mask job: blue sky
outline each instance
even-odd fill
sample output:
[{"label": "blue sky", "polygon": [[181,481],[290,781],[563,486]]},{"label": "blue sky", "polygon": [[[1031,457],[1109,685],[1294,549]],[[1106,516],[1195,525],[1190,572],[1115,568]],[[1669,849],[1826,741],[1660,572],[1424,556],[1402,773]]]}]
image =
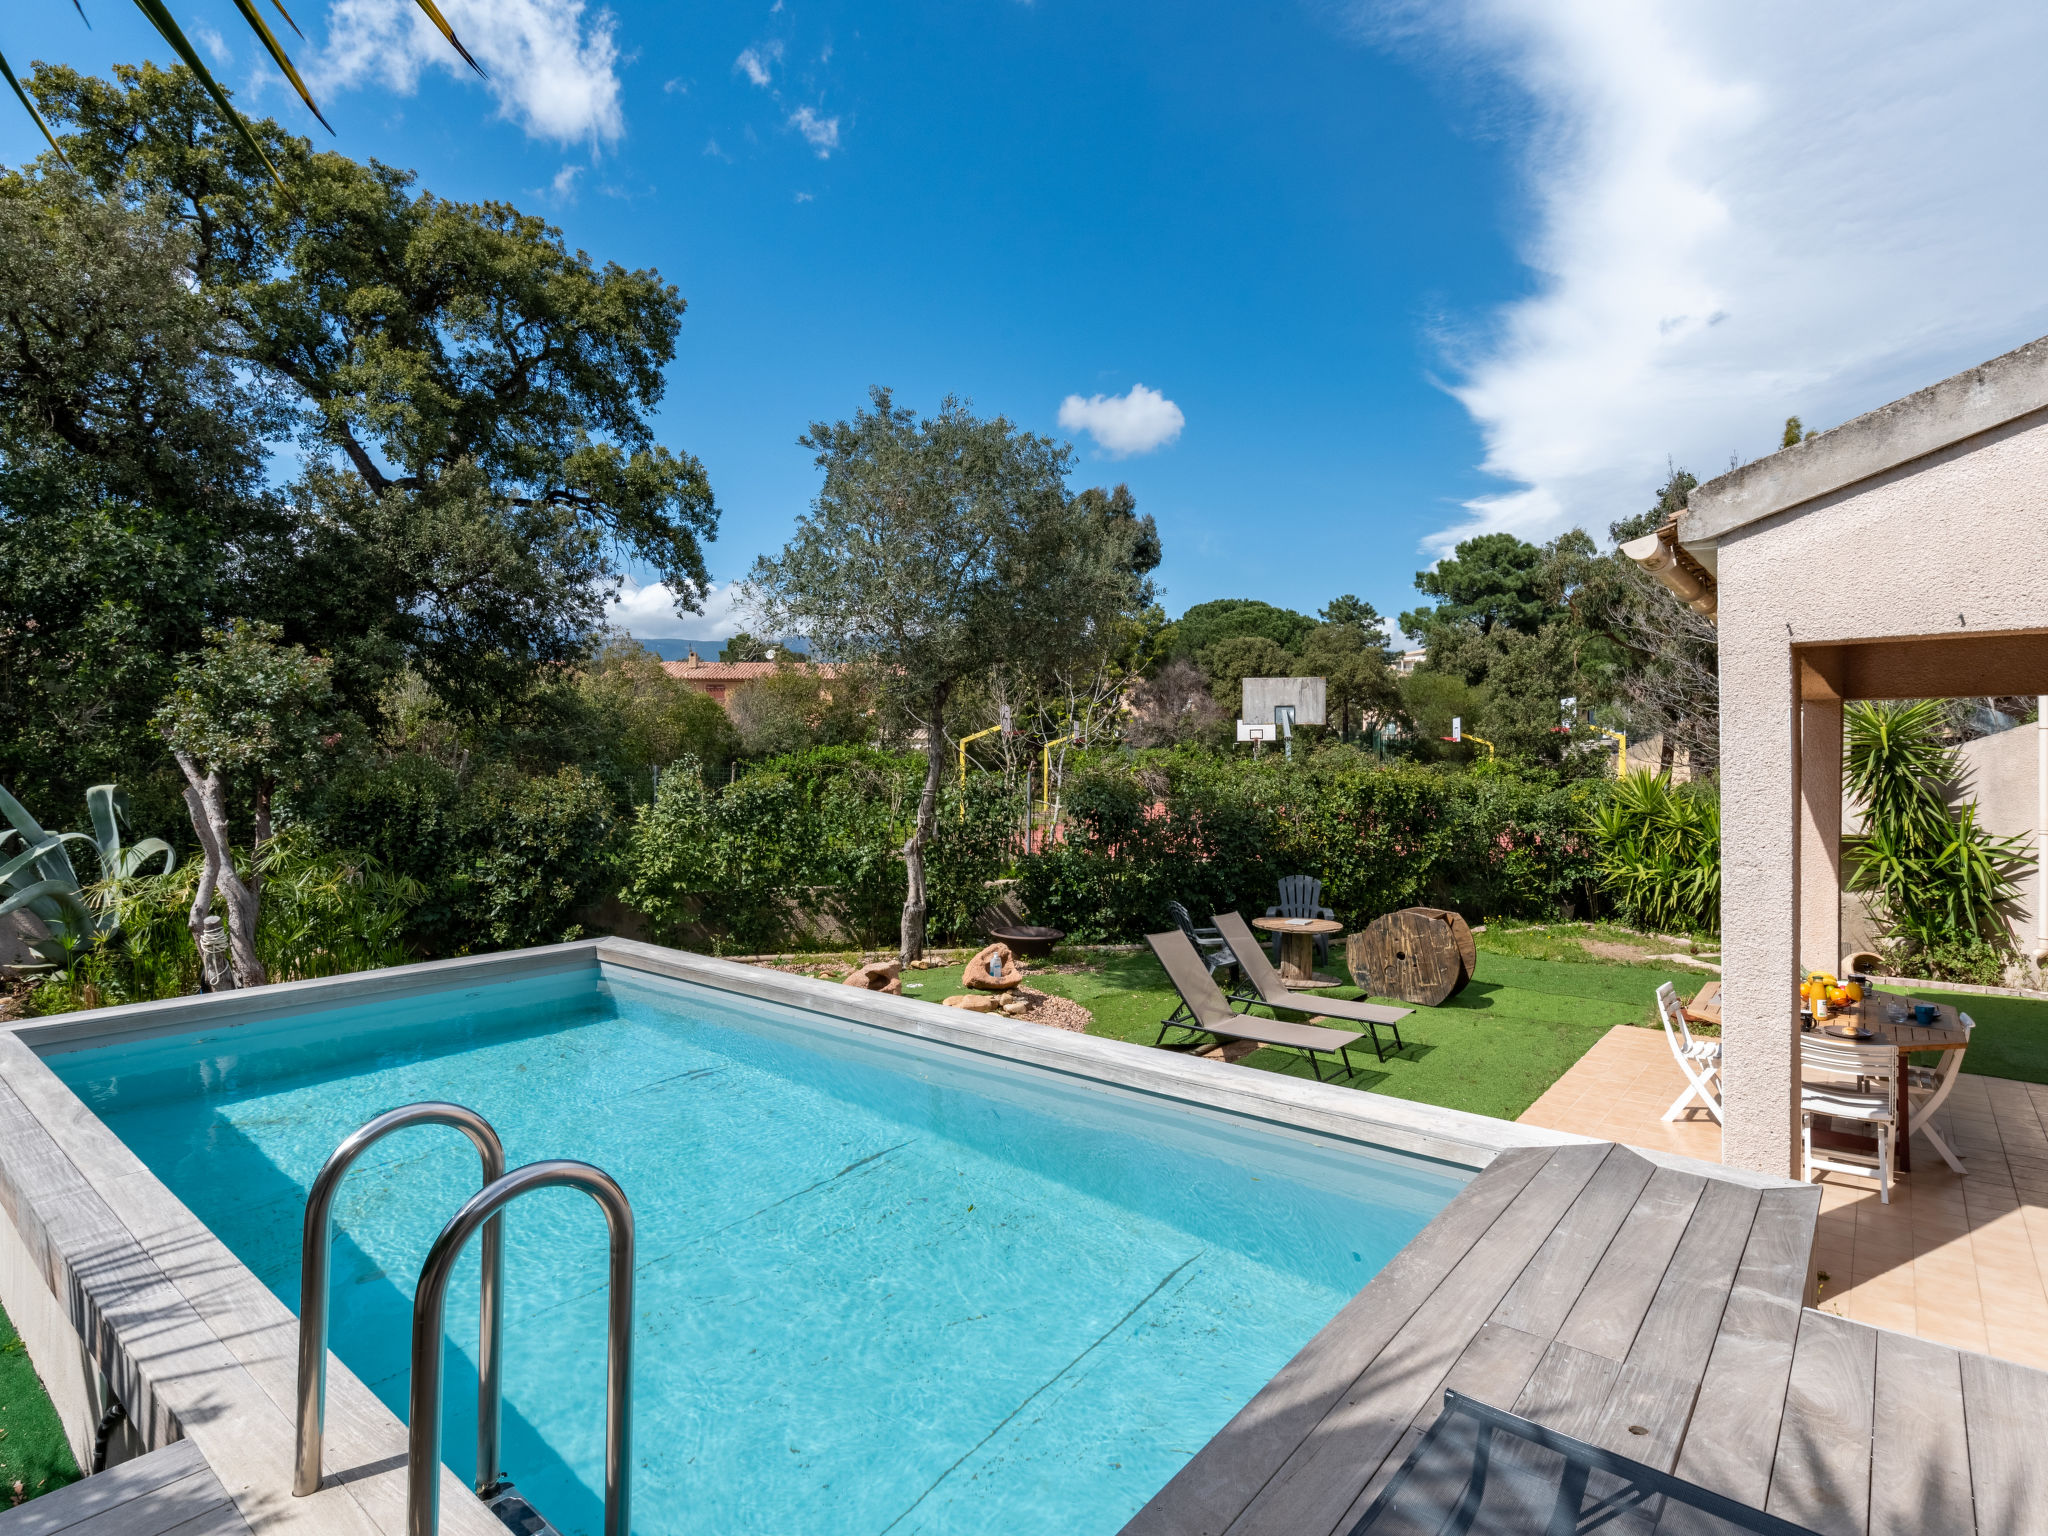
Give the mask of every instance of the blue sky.
[{"label": "blue sky", "polygon": [[[493,72],[488,86],[451,69],[401,0],[313,0],[294,8],[312,40],[298,50],[348,153],[413,166],[438,194],[509,200],[549,216],[594,257],[658,268],[691,302],[659,430],[706,462],[725,515],[710,564],[721,588],[785,538],[817,480],[795,438],[811,419],[847,415],[875,382],[922,409],[953,391],[1030,428],[1078,438],[1077,484],[1128,481],[1163,532],[1168,611],[1220,596],[1252,596],[1306,610],[1355,591],[1391,614],[1414,603],[1413,574],[1463,532],[1504,526],[1534,538],[1641,509],[1670,458],[1703,474],[1769,450],[1786,413],[1823,427],[2048,330],[2035,264],[2042,169],[2041,15],[2020,5],[1885,13],[1825,0],[1792,14],[1757,3],[1715,9],[1619,0],[1241,6],[1010,0],[870,6],[806,0],[710,7],[552,0],[453,0],[445,9]],[[68,5],[49,0],[0,22],[0,48],[91,68],[164,51],[129,8],[98,0],[87,32]],[[182,0],[194,32],[225,39],[224,75],[252,106],[303,121],[275,78],[266,81],[227,0]],[[640,591],[625,608],[645,633],[724,634],[736,621],[721,590],[706,617],[651,624],[664,595]],[[0,159],[34,152],[32,129],[0,113]],[[1131,397],[1136,409],[1061,411],[1068,397]]]}]

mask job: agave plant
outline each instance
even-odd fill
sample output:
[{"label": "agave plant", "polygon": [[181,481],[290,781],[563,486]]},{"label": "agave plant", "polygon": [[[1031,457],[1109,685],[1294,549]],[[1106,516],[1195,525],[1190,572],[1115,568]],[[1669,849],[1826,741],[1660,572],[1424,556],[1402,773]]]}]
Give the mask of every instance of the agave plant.
[{"label": "agave plant", "polygon": [[[282,180],[245,121],[231,104],[227,93],[212,76],[163,0],[134,0],[139,10],[213,98],[225,118],[232,123],[281,185]],[[236,7],[275,63],[316,118],[332,132],[332,125],[327,122],[280,42],[252,0],[235,0]],[[0,54],[0,73],[60,159],[67,157],[14,73],[4,54]],[[453,31],[433,0],[414,0],[463,59],[481,75],[484,71]],[[304,36],[280,0],[271,0],[274,7],[296,36]],[[72,0],[83,18],[82,0]]]},{"label": "agave plant", "polygon": [[[66,845],[80,842],[95,850],[99,881],[119,883],[143,872],[145,865],[161,857],[163,874],[176,866],[176,852],[160,838],[149,838],[125,847],[120,833],[127,816],[127,797],[112,784],[90,787],[86,797],[93,833],[51,833],[42,828],[16,798],[0,787],[0,811],[10,824],[0,837],[0,918],[25,909],[41,920],[50,936],[31,941],[30,947],[47,966],[56,967],[114,937],[120,929],[117,909],[106,907],[96,911],[80,883]],[[11,848],[18,837],[21,848]]]}]

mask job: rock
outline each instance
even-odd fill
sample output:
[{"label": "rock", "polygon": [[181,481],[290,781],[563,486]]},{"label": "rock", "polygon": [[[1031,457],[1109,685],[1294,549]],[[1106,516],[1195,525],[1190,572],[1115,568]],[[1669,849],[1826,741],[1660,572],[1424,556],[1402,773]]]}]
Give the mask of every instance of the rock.
[{"label": "rock", "polygon": [[967,964],[963,977],[964,984],[977,990],[991,992],[1007,991],[1021,985],[1025,975],[1008,946],[1001,943],[992,943],[976,953]]},{"label": "rock", "polygon": [[997,1011],[999,1007],[998,999],[986,993],[966,993],[949,996],[943,1000],[945,1006],[981,1013],[991,1013]]},{"label": "rock", "polygon": [[900,976],[901,963],[895,960],[873,962],[859,967],[843,978],[843,984],[873,991],[900,995],[902,988]]}]

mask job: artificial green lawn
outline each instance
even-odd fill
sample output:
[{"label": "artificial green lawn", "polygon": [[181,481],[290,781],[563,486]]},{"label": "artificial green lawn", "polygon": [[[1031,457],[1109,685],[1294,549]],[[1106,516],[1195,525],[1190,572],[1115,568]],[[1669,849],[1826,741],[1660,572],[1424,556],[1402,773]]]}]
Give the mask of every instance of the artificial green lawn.
[{"label": "artificial green lawn", "polygon": [[21,1339],[4,1311],[0,1311],[0,1509],[78,1480],[80,1473],[61,1424]]},{"label": "artificial green lawn", "polygon": [[[1377,1064],[1363,1041],[1352,1053],[1361,1066],[1355,1076],[1333,1081],[1408,1099],[1514,1120],[1603,1034],[1617,1024],[1653,1025],[1655,988],[1669,979],[1688,997],[1709,977],[1701,971],[1643,965],[1537,959],[1482,948],[1476,976],[1460,994],[1439,1008],[1419,1008],[1400,1024],[1406,1049]],[[1176,1000],[1162,970],[1149,953],[1087,956],[1088,971],[1057,973],[1028,961],[1028,985],[1080,1002],[1096,1015],[1089,1033],[1150,1044]],[[962,990],[961,967],[904,973],[906,995],[935,1001]],[[1306,1078],[1313,1075],[1305,1055],[1266,1047],[1239,1064]],[[1357,988],[1331,989],[1330,996],[1359,997]]]},{"label": "artificial green lawn", "polygon": [[1948,1004],[1970,1015],[1976,1025],[1963,1066],[1966,1073],[2048,1084],[2048,1002],[2028,999],[1953,993],[1930,989],[1906,991],[1907,996]]}]

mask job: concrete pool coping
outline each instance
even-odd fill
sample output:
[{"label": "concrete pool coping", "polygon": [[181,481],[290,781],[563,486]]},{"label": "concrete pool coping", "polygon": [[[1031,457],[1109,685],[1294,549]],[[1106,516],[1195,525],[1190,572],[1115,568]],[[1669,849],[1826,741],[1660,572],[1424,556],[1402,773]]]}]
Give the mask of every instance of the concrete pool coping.
[{"label": "concrete pool coping", "polygon": [[[367,1001],[607,965],[800,1008],[839,1026],[862,1026],[1052,1074],[1106,1093],[1135,1093],[1199,1112],[1479,1171],[1512,1149],[1587,1144],[1590,1139],[1097,1037],[1078,1035],[628,940],[602,939],[24,1021],[0,1027],[0,1271],[0,1292],[73,1435],[97,1413],[99,1376],[128,1410],[137,1450],[155,1450],[182,1437],[193,1440],[253,1531],[402,1536],[405,1530],[405,1426],[339,1359],[329,1359],[327,1483],[305,1500],[290,1497],[297,1319],[54,1074],[44,1056],[199,1029],[265,1021]],[[498,1521],[444,1468],[442,1523],[453,1536],[504,1536]],[[1656,1161],[1744,1184],[1779,1186],[1783,1181],[1650,1153]]]}]

